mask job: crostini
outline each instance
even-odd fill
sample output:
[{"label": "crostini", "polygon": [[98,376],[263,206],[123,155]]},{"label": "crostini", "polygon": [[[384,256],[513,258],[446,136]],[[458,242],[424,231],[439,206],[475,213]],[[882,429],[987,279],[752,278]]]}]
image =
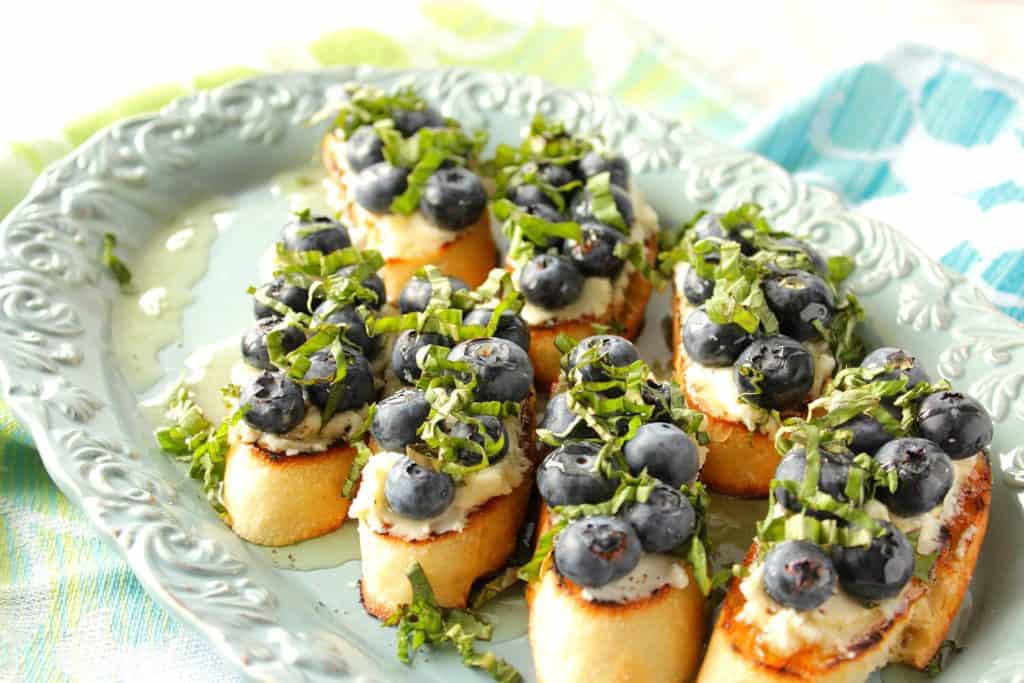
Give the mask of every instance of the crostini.
[{"label": "crostini", "polygon": [[601,139],[571,136],[562,125],[536,116],[526,138],[518,148],[500,145],[490,166],[496,178],[494,212],[510,242],[505,261],[527,301],[521,315],[530,326],[534,338],[531,354],[539,387],[548,387],[559,375],[559,353],[553,342],[561,333],[579,339],[609,328],[632,340],[639,334],[652,283],[644,275],[655,262],[657,251],[658,218],[630,177],[628,161],[606,149]]},{"label": "crostini", "polygon": [[529,636],[538,681],[567,682],[636,681],[684,681],[694,676],[704,644],[708,579],[705,515],[707,499],[697,477],[703,454],[702,416],[685,408],[677,388],[655,381],[631,343],[622,337],[606,335],[587,338],[570,350],[564,337],[559,343],[566,352],[563,378],[549,403],[538,436],[553,448],[538,468],[537,487],[543,500],[535,556],[519,573],[528,580]]},{"label": "crostini", "polygon": [[810,245],[789,234],[772,230],[756,205],[745,205],[724,214],[702,214],[684,230],[678,243],[660,256],[662,268],[674,270],[673,338],[675,375],[690,406],[705,414],[710,440],[708,458],[700,478],[711,490],[743,497],[765,497],[779,458],[773,446],[776,432],[784,418],[801,413],[809,401],[819,396],[838,367],[859,360],[859,347],[853,329],[861,314],[855,297],[839,295],[836,284],[849,273],[850,261],[844,257],[822,258]]},{"label": "crostini", "polygon": [[980,403],[941,384],[932,384],[912,356],[901,349],[885,348],[870,354],[861,366],[840,372],[831,391],[811,404],[809,420],[792,420],[779,431],[779,448],[786,453],[775,474],[770,508],[742,568],[725,598],[698,681],[864,681],[876,669],[895,661],[923,670],[938,652],[970,580],[986,532],[991,492],[991,471],[986,449],[992,439],[992,421]]},{"label": "crostini", "polygon": [[381,271],[389,298],[393,301],[407,281],[421,267],[430,264],[474,287],[482,283],[497,260],[497,249],[491,232],[485,187],[475,169],[477,157],[486,139],[482,132],[469,134],[453,119],[447,119],[409,88],[389,94],[365,87],[353,86],[337,109],[333,125],[323,139],[320,152],[328,175],[328,201],[351,228],[357,246],[378,250],[386,261]]}]

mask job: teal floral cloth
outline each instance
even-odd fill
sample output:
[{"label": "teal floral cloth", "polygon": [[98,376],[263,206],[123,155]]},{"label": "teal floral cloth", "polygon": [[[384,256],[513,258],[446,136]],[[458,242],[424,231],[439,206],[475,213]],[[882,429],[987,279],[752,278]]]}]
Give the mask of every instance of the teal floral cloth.
[{"label": "teal floral cloth", "polygon": [[[369,29],[345,29],[293,50],[276,66],[371,63],[389,66],[412,66],[414,58],[404,46],[416,39],[415,66],[467,63],[479,67],[533,72],[563,85],[601,90],[632,104],[689,120],[715,137],[734,141],[770,157],[805,180],[833,188],[851,202],[898,227],[946,265],[971,277],[1010,315],[1024,320],[1024,233],[1019,228],[1024,211],[1024,135],[1019,108],[1024,98],[1020,83],[949,55],[918,47],[903,48],[883,58],[839,73],[765,126],[750,130],[742,105],[706,87],[709,80],[644,27],[605,14],[573,26],[547,24],[541,17],[520,25],[465,6],[452,13],[449,3],[424,3],[423,12],[432,27],[426,34],[396,36]],[[149,599],[119,556],[95,535],[48,478],[26,433],[0,408],[0,681],[227,681],[241,678],[203,640],[183,627]],[[14,143],[0,157],[0,214],[10,209],[44,165],[66,153],[96,129],[120,117],[158,108],[188,88],[160,85],[72,123],[55,139]],[[232,67],[194,78],[193,88],[207,88],[254,72],[248,67]],[[465,40],[494,45],[499,36],[501,48],[469,54],[451,47]],[[619,36],[617,49],[587,43],[594,34]],[[614,68],[603,62],[603,53],[615,53]]]}]

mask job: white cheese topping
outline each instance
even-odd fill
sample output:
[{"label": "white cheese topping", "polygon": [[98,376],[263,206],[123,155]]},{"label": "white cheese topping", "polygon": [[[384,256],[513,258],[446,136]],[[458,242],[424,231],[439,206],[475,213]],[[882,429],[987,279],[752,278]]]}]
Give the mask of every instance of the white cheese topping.
[{"label": "white cheese topping", "polygon": [[307,401],[305,415],[302,421],[290,431],[283,434],[274,434],[261,431],[248,424],[244,418],[234,425],[229,432],[229,439],[236,439],[243,443],[256,444],[277,455],[294,455],[324,451],[342,441],[347,441],[351,435],[359,431],[368,416],[369,405],[356,410],[352,410],[336,413],[326,424],[322,424],[322,415],[320,409]]},{"label": "white cheese topping", "polygon": [[582,589],[581,594],[584,599],[591,602],[607,602],[623,604],[647,598],[666,585],[681,589],[686,588],[689,582],[689,578],[681,560],[667,555],[650,553],[643,553],[636,567],[627,575],[600,587]]},{"label": "white cheese topping", "polygon": [[384,492],[387,477],[391,467],[405,455],[391,451],[376,453],[364,467],[360,487],[348,514],[373,531],[412,541],[463,529],[470,514],[491,499],[508,494],[522,482],[532,465],[520,448],[521,424],[518,417],[509,417],[504,420],[509,439],[509,450],[501,461],[465,477],[462,485],[457,487],[454,499],[447,509],[437,516],[426,520],[417,520],[402,516],[390,508]]},{"label": "white cheese topping", "polygon": [[[610,307],[620,305],[624,299],[629,281],[635,271],[635,267],[627,261],[621,273],[612,281],[605,277],[589,276],[585,278],[583,290],[578,300],[558,309],[549,309],[527,302],[520,314],[529,325],[536,326],[551,322],[593,318],[599,320],[604,317]],[[630,195],[634,211],[634,220],[628,239],[631,242],[645,243],[651,234],[656,234],[659,228],[657,216],[652,207],[646,202],[638,188],[630,183]],[[518,283],[524,264],[514,264],[513,281]]]}]

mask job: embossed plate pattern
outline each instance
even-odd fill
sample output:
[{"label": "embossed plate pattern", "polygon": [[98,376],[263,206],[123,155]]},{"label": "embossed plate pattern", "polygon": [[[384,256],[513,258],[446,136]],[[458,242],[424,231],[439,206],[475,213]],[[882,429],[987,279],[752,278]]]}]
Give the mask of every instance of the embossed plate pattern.
[{"label": "embossed plate pattern", "polygon": [[[682,123],[639,112],[589,94],[552,88],[538,79],[460,69],[416,72],[360,68],[265,76],[183,98],[156,115],[123,121],[98,134],[70,157],[47,170],[0,228],[0,367],[5,397],[34,437],[47,468],[60,487],[119,548],[150,593],[255,678],[276,680],[477,679],[447,656],[431,656],[411,671],[396,664],[385,636],[369,628],[357,608],[328,610],[318,597],[351,589],[334,575],[281,573],[264,563],[225,528],[182,472],[155,450],[131,393],[112,360],[110,311],[117,289],[98,262],[101,234],[113,230],[130,255],[181,210],[211,194],[229,195],[309,160],[323,129],[302,125],[349,81],[359,80],[386,87],[409,83],[469,126],[486,126],[497,139],[511,141],[534,109],[567,121],[577,130],[597,130],[630,158],[639,181],[666,224],[674,224],[700,207],[725,209],[751,199],[763,204],[780,225],[856,257],[858,267],[852,283],[869,313],[868,336],[913,348],[931,366],[985,403],[998,424],[992,457],[997,470],[991,528],[976,582],[985,587],[976,594],[966,646],[944,676],[987,683],[1017,680],[1024,664],[1019,634],[1024,626],[1024,556],[1018,553],[1024,486],[1024,356],[1024,330],[991,306],[977,289],[933,262],[897,232],[848,208],[830,191],[800,183],[768,160],[710,141]],[[523,662],[527,648],[521,640],[498,646],[499,652]],[[657,329],[664,302],[652,306],[649,329]]]}]

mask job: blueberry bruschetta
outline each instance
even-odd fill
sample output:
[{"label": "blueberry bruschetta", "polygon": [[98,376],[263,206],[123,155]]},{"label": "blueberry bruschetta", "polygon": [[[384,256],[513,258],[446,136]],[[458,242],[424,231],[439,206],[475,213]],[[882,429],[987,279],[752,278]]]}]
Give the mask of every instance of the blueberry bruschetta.
[{"label": "blueberry bruschetta", "polygon": [[705,494],[696,479],[702,458],[701,416],[685,408],[677,387],[655,381],[630,342],[617,336],[588,337],[566,354],[563,380],[547,408],[538,436],[553,448],[538,468],[537,483],[542,500],[536,555],[520,574],[528,580],[529,636],[538,680],[563,682],[638,681],[684,681],[695,673],[705,638],[707,575]]},{"label": "blueberry bruschetta", "polygon": [[698,681],[817,681],[860,682],[889,662],[901,662],[923,670],[938,652],[970,580],[986,530],[991,492],[991,472],[986,449],[992,437],[992,420],[978,402],[941,384],[931,384],[913,357],[900,349],[884,348],[869,355],[861,366],[840,372],[831,391],[811,404],[813,418],[788,422],[779,432],[779,447],[785,454],[774,476],[771,506],[742,568],[725,598]]},{"label": "blueberry bruschetta", "polygon": [[779,460],[772,443],[783,418],[803,412],[808,402],[819,396],[839,365],[859,358],[853,328],[861,312],[852,294],[842,299],[835,285],[847,271],[848,259],[835,257],[827,262],[808,244],[784,232],[773,231],[753,204],[722,214],[702,214],[683,232],[681,241],[662,257],[662,265],[674,262],[674,372],[690,406],[705,413],[710,440],[708,458],[700,478],[710,489],[737,496],[766,497],[771,477]]},{"label": "blueberry bruschetta", "polygon": [[639,333],[652,284],[642,275],[655,259],[659,220],[631,180],[627,160],[606,150],[600,140],[571,136],[562,125],[537,117],[519,148],[500,146],[491,165],[496,179],[495,214],[510,242],[506,262],[527,301],[521,314],[531,328],[533,339],[531,354],[539,386],[546,387],[558,378],[559,353],[553,342],[560,333],[581,339],[600,331],[601,326],[614,329],[631,340]]},{"label": "blueberry bruschetta", "polygon": [[352,87],[341,104],[333,125],[322,141],[321,153],[329,178],[329,200],[351,227],[358,246],[378,250],[386,260],[381,272],[389,298],[393,301],[412,274],[429,263],[475,287],[483,282],[496,261],[496,247],[491,233],[485,187],[473,167],[486,137],[465,132],[454,120],[445,118],[412,90],[405,89],[389,94],[363,87]]}]

